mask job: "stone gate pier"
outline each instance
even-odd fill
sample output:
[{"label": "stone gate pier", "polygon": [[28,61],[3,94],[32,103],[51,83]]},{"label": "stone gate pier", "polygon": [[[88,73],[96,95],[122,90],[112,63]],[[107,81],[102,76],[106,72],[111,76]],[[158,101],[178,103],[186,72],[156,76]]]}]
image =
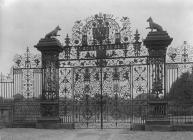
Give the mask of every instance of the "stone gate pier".
[{"label": "stone gate pier", "polygon": [[146,119],[145,129],[148,130],[161,130],[165,130],[169,129],[170,122],[167,116],[167,109],[168,103],[165,97],[166,97],[166,65],[165,67],[166,61],[166,55],[167,47],[169,46],[173,39],[170,37],[166,31],[160,30],[162,31],[153,31],[149,32],[146,38],[143,43],[145,43],[144,44],[148,50],[149,54],[148,60],[149,76],[148,75],[149,83],[149,87],[148,104],[147,121]]},{"label": "stone gate pier", "polygon": [[58,60],[59,58],[59,54],[62,50],[62,46],[60,42],[55,38],[48,38],[44,37],[46,38],[41,39],[35,47],[41,52],[42,56],[42,92],[40,100],[40,111],[41,117],[38,119],[36,128],[57,128],[60,126],[58,126],[60,121],[59,116],[59,64]]}]

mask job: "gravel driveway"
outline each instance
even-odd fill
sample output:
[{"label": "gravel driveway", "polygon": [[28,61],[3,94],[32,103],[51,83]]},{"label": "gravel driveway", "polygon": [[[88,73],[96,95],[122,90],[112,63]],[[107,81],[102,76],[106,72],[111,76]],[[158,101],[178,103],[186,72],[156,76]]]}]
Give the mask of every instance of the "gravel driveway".
[{"label": "gravel driveway", "polygon": [[28,129],[22,128],[2,128],[4,129],[0,129],[0,140],[193,140],[193,132],[161,132],[135,131],[131,131],[124,129],[109,129],[103,130],[97,129],[99,130],[93,129],[82,129],[68,130],[62,129],[58,130],[38,129],[32,129],[26,128]]}]

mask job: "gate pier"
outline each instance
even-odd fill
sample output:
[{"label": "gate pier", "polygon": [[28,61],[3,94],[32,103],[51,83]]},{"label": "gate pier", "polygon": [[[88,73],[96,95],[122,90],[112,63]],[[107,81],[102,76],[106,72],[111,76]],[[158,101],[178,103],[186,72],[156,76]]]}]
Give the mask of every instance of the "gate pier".
[{"label": "gate pier", "polygon": [[167,109],[168,103],[165,97],[166,97],[166,66],[165,68],[166,60],[166,53],[168,45],[172,42],[173,39],[171,38],[170,37],[166,31],[156,31],[152,32],[149,32],[145,40],[144,39],[144,44],[148,50],[149,54],[148,61],[149,73],[149,77],[148,75],[150,85],[148,99],[148,107],[147,118],[145,128],[147,130],[163,130],[167,130],[169,127],[170,122],[167,116]]},{"label": "gate pier", "polygon": [[37,124],[36,127],[39,128],[59,128],[59,121],[60,123],[59,114],[59,64],[58,60],[59,54],[62,50],[62,46],[60,42],[55,38],[42,38],[35,47],[40,51],[41,51],[42,57],[42,93],[40,99],[40,111],[41,117],[37,120]]}]

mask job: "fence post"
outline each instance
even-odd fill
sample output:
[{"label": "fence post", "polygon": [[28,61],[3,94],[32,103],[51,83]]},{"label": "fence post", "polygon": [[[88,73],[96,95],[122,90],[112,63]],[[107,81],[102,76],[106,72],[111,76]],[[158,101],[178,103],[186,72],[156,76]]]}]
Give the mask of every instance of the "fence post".
[{"label": "fence post", "polygon": [[149,92],[148,97],[148,111],[146,123],[147,125],[151,125],[168,124],[169,122],[167,118],[167,101],[165,97],[165,85],[166,80],[165,77],[165,72],[166,54],[167,48],[173,40],[168,34],[166,31],[153,31],[149,32],[145,40],[144,39],[144,44],[148,50],[149,55],[148,59],[149,75],[150,83],[151,83]]},{"label": "fence post", "polygon": [[62,50],[62,46],[60,42],[55,38],[42,38],[35,47],[40,51],[41,51],[42,57],[42,90],[40,104],[40,109],[41,117],[38,119],[36,128],[58,128],[60,119],[59,118],[59,54]]}]

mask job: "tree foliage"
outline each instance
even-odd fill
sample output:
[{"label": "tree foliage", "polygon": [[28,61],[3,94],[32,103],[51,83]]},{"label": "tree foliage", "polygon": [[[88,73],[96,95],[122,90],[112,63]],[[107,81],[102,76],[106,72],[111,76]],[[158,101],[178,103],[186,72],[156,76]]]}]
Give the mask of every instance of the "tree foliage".
[{"label": "tree foliage", "polygon": [[193,74],[191,74],[188,72],[184,73],[172,84],[172,85],[169,92],[168,97],[168,98],[171,102],[176,103],[188,104],[193,103]]}]

